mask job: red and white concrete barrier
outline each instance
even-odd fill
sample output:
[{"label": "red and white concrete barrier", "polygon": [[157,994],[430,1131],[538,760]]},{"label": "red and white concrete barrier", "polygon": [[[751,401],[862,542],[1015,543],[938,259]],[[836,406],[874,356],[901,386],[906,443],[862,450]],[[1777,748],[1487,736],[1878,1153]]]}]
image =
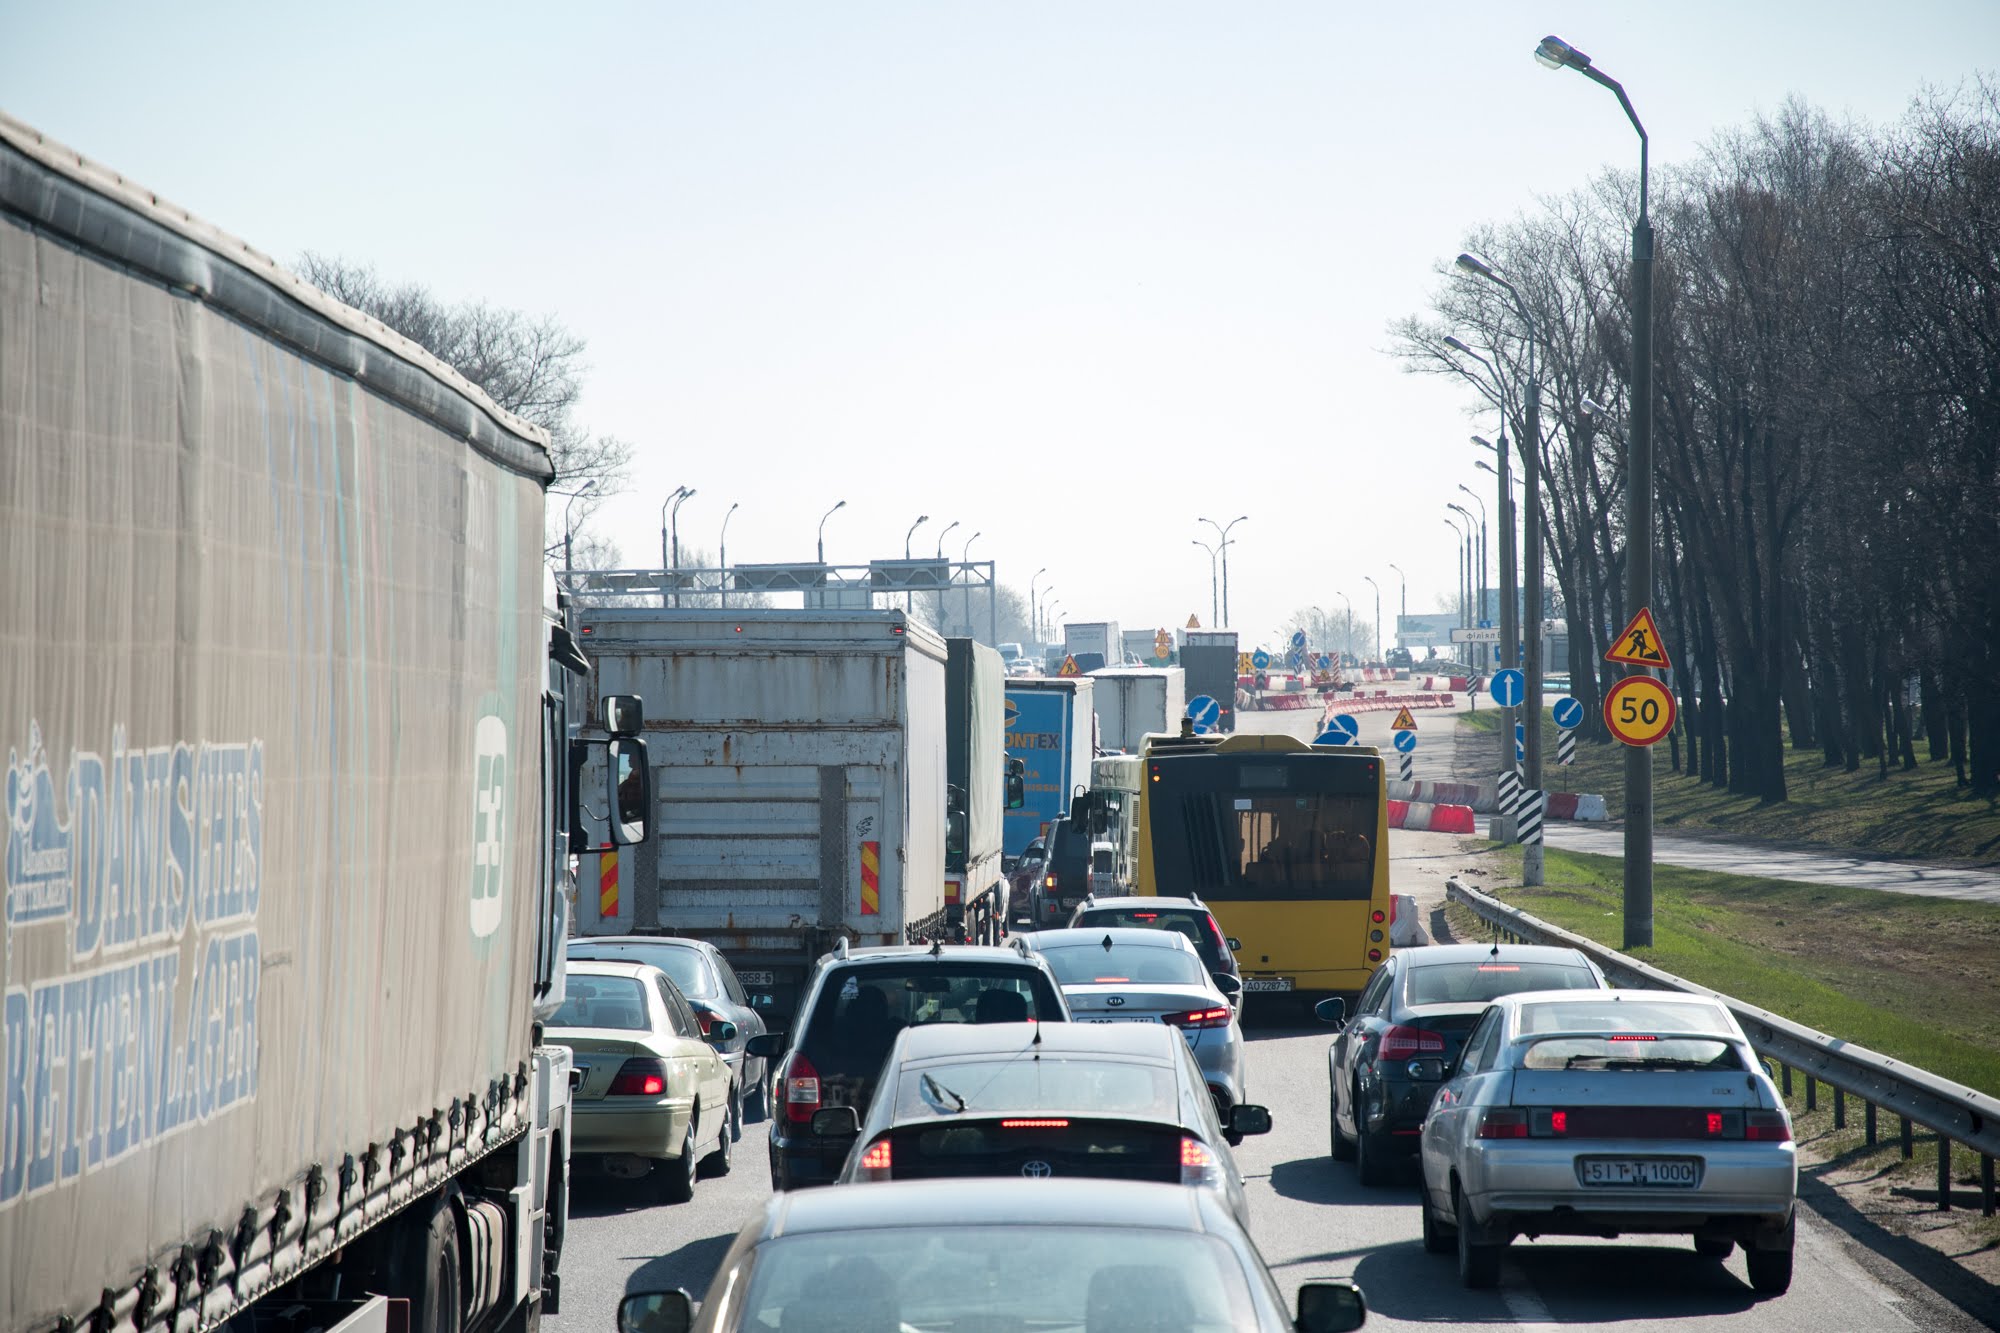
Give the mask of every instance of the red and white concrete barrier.
[{"label": "red and white concrete barrier", "polygon": [[[1491,782],[1467,783],[1423,781],[1408,782],[1392,779],[1387,783],[1390,799],[1417,802],[1463,804],[1482,814],[1495,813],[1497,805],[1496,783]],[[1544,818],[1590,822],[1605,821],[1608,817],[1604,796],[1597,794],[1562,792],[1548,792]]]},{"label": "red and white concrete barrier", "polygon": [[1474,810],[1469,806],[1397,800],[1392,798],[1388,803],[1388,822],[1390,827],[1416,831],[1427,831],[1470,834],[1475,832]]}]

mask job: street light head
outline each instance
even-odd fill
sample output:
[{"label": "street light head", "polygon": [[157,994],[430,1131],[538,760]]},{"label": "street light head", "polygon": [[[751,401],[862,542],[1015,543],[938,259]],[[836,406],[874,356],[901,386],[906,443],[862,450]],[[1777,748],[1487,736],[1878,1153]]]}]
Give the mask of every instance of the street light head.
[{"label": "street light head", "polygon": [[1443,341],[1449,347],[1463,354],[1470,356],[1475,355],[1470,347],[1454,335],[1447,335]]},{"label": "street light head", "polygon": [[1498,452],[1496,447],[1493,443],[1482,436],[1475,434],[1470,437],[1471,442],[1490,451]]},{"label": "street light head", "polygon": [[1540,64],[1552,70],[1558,70],[1567,67],[1581,71],[1590,68],[1591,58],[1556,36],[1550,35],[1542,39],[1535,50],[1534,57]]},{"label": "street light head", "polygon": [[596,479],[588,479],[572,493],[579,496],[595,489],[597,483]]},{"label": "street light head", "polygon": [[1580,398],[1579,407],[1586,416],[1606,417],[1610,415],[1609,409],[1587,396]]},{"label": "street light head", "polygon": [[1489,474],[1498,475],[1497,471],[1488,463],[1483,459],[1479,459],[1475,461],[1475,467],[1481,470],[1487,471]]},{"label": "street light head", "polygon": [[1485,261],[1467,252],[1462,252],[1457,256],[1455,263],[1457,267],[1482,277],[1493,279],[1497,277],[1495,270]]},{"label": "street light head", "polygon": [[843,498],[843,500],[838,501],[831,512],[838,511],[846,506],[847,502]]}]

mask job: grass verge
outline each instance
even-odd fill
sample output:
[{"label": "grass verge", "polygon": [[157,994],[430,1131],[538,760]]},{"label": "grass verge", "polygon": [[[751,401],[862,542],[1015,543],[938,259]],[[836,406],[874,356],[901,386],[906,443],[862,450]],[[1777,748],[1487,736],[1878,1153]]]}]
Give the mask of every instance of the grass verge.
[{"label": "grass verge", "polygon": [[[2000,954],[2000,905],[1771,880],[1655,865],[1655,946],[1632,954],[1669,972],[1985,1092],[2000,1096],[2000,978],[1992,964]],[[1622,945],[1622,864],[1618,859],[1546,850],[1546,884],[1535,889],[1518,886],[1519,848],[1505,852],[1509,883],[1486,890],[1514,906],[1615,949]],[[1469,912],[1451,907],[1452,930],[1462,939],[1479,940],[1489,934]]]},{"label": "grass verge", "polygon": [[[1973,796],[1958,787],[1951,766],[1922,760],[1926,750],[1919,745],[1919,767],[1907,772],[1892,766],[1885,778],[1871,760],[1854,773],[1824,766],[1820,750],[1786,751],[1787,801],[1771,805],[1706,785],[1669,767],[1670,747],[1664,742],[1653,747],[1655,827],[1696,833],[1715,832],[1894,857],[2000,864],[2000,799]],[[1623,807],[1625,746],[1614,744],[1581,743],[1573,766],[1555,766],[1557,728],[1545,716],[1543,735],[1544,770],[1551,789],[1602,793],[1613,810]],[[1499,710],[1484,709],[1461,717],[1461,725],[1489,734],[1499,728]]]}]

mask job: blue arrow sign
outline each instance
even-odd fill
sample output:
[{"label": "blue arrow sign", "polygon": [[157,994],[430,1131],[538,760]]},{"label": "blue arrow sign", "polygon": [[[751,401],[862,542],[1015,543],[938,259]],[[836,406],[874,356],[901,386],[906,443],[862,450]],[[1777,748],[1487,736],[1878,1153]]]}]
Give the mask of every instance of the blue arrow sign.
[{"label": "blue arrow sign", "polygon": [[1552,711],[1555,724],[1563,730],[1572,730],[1579,726],[1584,716],[1584,707],[1577,699],[1565,697],[1555,701]]},{"label": "blue arrow sign", "polygon": [[1303,631],[1295,631],[1290,640],[1291,646],[1295,649],[1303,649],[1306,644],[1306,636]]},{"label": "blue arrow sign", "polygon": [[1220,706],[1217,700],[1208,695],[1200,695],[1189,701],[1186,707],[1186,714],[1195,724],[1196,732],[1205,734],[1213,730],[1219,718]]},{"label": "blue arrow sign", "polygon": [[1493,674],[1488,687],[1493,702],[1500,707],[1518,707],[1523,702],[1525,691],[1525,678],[1521,670],[1507,669]]},{"label": "blue arrow sign", "polygon": [[1269,667],[1271,660],[1269,653],[1259,648],[1252,654],[1252,663],[1254,668],[1259,671],[1265,670]]},{"label": "blue arrow sign", "polygon": [[1324,671],[1330,669],[1332,665],[1332,660],[1329,655],[1322,653],[1317,656],[1315,665],[1316,669]]},{"label": "blue arrow sign", "polygon": [[1353,716],[1342,714],[1329,718],[1321,734],[1315,738],[1314,744],[1327,745],[1355,745],[1358,734],[1358,722]]},{"label": "blue arrow sign", "polygon": [[1415,731],[1402,730],[1393,733],[1394,748],[1399,752],[1407,754],[1415,750],[1417,743],[1417,735]]}]

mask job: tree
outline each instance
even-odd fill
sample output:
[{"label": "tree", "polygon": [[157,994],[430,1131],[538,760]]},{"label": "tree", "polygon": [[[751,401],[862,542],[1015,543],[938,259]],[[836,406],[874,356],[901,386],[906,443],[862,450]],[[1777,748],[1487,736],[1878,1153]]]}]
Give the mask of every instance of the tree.
[{"label": "tree", "polygon": [[[549,432],[558,494],[594,480],[596,488],[577,502],[573,557],[576,564],[601,567],[619,562],[617,546],[599,534],[586,534],[589,519],[603,499],[624,489],[633,452],[630,442],[589,432],[575,417],[584,382],[586,341],[550,314],[535,316],[481,302],[446,303],[421,284],[385,282],[373,267],[307,251],[297,265],[300,275],[323,291],[418,344],[484,391],[498,406]],[[550,559],[562,558],[561,507],[550,504]]]}]

